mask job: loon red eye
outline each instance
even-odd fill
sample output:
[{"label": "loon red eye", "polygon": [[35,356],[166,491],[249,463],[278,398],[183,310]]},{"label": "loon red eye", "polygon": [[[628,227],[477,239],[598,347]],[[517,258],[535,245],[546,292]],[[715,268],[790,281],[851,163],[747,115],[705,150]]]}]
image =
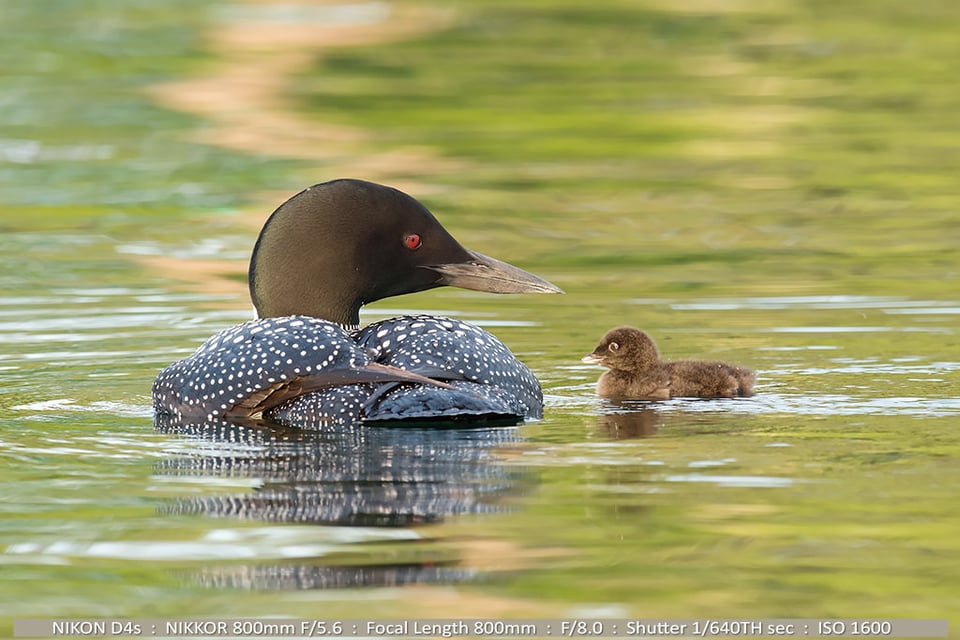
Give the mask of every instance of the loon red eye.
[{"label": "loon red eye", "polygon": [[419,248],[422,243],[420,235],[415,233],[411,233],[404,237],[404,245],[407,249],[414,250]]}]

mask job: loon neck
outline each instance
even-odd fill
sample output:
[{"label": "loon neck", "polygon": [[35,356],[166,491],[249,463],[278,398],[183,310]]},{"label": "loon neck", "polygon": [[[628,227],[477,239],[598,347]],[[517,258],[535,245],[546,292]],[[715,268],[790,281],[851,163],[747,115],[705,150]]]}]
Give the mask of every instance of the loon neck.
[{"label": "loon neck", "polygon": [[347,330],[354,330],[360,326],[359,312],[362,302],[344,295],[336,296],[333,291],[315,285],[308,290],[288,283],[271,288],[270,297],[261,296],[252,286],[251,293],[258,318],[281,317],[295,315],[300,315],[318,318],[332,322]]}]

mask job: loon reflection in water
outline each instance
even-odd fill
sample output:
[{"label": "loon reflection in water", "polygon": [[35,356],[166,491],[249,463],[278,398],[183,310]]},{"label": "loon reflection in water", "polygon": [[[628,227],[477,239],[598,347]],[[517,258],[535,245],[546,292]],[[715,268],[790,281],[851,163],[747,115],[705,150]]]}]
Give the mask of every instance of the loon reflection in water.
[{"label": "loon reflection in water", "polygon": [[[174,499],[160,508],[162,514],[176,516],[201,515],[278,523],[398,528],[439,522],[448,516],[505,511],[503,499],[522,490],[527,480],[522,470],[500,464],[495,451],[520,442],[516,427],[473,429],[392,429],[356,425],[329,432],[312,432],[274,426],[206,422],[189,425],[159,420],[159,430],[183,436],[187,451],[157,463],[156,473],[166,476],[207,476],[254,479],[259,485],[247,493],[223,495],[197,495]],[[409,556],[389,552],[379,559],[375,544],[360,550],[347,546],[344,550],[361,554],[357,564],[332,563],[324,558],[302,558],[287,563],[265,562],[249,565],[216,565],[203,567],[191,576],[203,585],[267,589],[338,588],[430,582],[456,582],[472,578],[476,570],[461,565],[449,548],[436,549],[430,536],[404,544]]]}]

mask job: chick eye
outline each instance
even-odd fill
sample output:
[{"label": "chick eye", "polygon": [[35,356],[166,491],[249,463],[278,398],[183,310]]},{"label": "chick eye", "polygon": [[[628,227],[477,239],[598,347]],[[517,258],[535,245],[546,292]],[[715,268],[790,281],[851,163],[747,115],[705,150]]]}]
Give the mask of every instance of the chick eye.
[{"label": "chick eye", "polygon": [[611,342],[608,346],[609,351],[615,351],[619,349],[619,345],[615,342]]},{"label": "chick eye", "polygon": [[404,236],[403,241],[405,247],[410,250],[414,250],[419,248],[421,246],[422,242],[420,235],[415,233],[411,233]]}]

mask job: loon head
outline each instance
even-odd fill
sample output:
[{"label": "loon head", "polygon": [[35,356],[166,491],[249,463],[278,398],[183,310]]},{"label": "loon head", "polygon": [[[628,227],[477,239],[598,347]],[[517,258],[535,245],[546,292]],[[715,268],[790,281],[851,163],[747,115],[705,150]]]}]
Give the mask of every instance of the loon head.
[{"label": "loon head", "polygon": [[583,362],[600,365],[614,370],[627,371],[644,371],[658,364],[659,360],[659,354],[656,345],[647,333],[634,327],[620,327],[611,330],[606,333],[592,352],[582,358]]},{"label": "loon head", "polygon": [[355,179],[341,179],[311,186],[283,203],[266,221],[254,248],[249,271],[249,283],[252,300],[260,318],[303,314],[350,326],[359,325],[359,308],[368,302],[445,285],[495,293],[562,293],[559,288],[545,280],[509,264],[464,248],[447,232],[426,207],[407,194],[389,187]]}]

